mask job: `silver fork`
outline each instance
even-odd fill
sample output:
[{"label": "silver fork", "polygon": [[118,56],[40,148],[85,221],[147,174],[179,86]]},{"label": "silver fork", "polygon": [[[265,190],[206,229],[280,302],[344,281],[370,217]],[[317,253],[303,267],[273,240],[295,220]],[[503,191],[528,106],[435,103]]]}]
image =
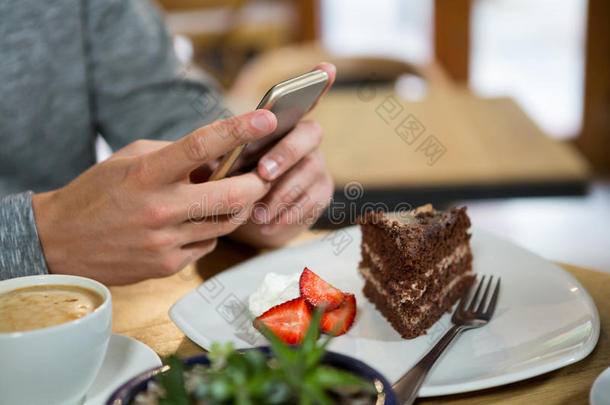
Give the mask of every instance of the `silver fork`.
[{"label": "silver fork", "polygon": [[482,277],[468,307],[469,297],[476,284],[476,275],[467,293],[462,297],[458,306],[452,317],[453,325],[428,353],[392,386],[401,405],[409,405],[414,402],[421,386],[434,364],[450,344],[461,332],[486,325],[493,315],[496,305],[500,288],[500,277],[498,279],[488,304],[486,303],[493,281],[493,276],[490,276],[480,301],[479,295],[484,284],[486,275]]}]

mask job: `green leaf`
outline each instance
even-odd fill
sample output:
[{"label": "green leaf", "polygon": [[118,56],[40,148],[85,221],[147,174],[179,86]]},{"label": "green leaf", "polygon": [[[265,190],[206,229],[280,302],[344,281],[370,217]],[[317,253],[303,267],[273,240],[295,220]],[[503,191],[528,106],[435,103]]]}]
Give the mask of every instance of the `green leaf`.
[{"label": "green leaf", "polygon": [[191,401],[184,384],[184,365],[180,359],[175,356],[168,357],[167,364],[171,367],[168,371],[157,376],[158,383],[163,387],[165,394],[159,401],[160,405],[191,405]]},{"label": "green leaf", "polygon": [[262,322],[258,322],[257,327],[259,330],[269,341],[272,354],[274,355],[281,367],[285,369],[290,369],[293,365],[297,355],[297,353],[293,350],[285,343],[272,331]]},{"label": "green leaf", "polygon": [[303,390],[300,395],[299,398],[299,405],[311,405],[313,402],[311,396],[304,390]]},{"label": "green leaf", "polygon": [[268,390],[267,395],[264,397],[268,404],[278,404],[292,403],[291,399],[295,398],[294,392],[289,385],[288,385],[283,381],[279,380],[271,383]]},{"label": "green leaf", "polygon": [[265,354],[259,350],[254,349],[252,350],[246,350],[242,353],[247,362],[250,371],[254,374],[259,374],[265,371],[269,368],[267,362],[267,358]]},{"label": "green leaf", "polygon": [[235,352],[227,358],[227,362],[226,373],[237,385],[241,385],[245,384],[250,372],[248,361],[245,356],[240,353]]},{"label": "green leaf", "polygon": [[309,380],[304,381],[302,385],[302,393],[300,397],[301,398],[307,397],[310,401],[310,402],[319,405],[334,405],[332,400],[330,398],[324,391],[324,389],[316,384],[315,381]]},{"label": "green leaf", "polygon": [[342,387],[356,388],[374,394],[377,392],[373,383],[349,372],[328,366],[319,366],[312,372],[310,376],[312,384],[326,390],[331,388]]},{"label": "green leaf", "polygon": [[312,315],[311,320],[309,325],[305,336],[300,346],[299,351],[301,355],[305,355],[310,352],[315,348],[320,332],[320,322],[322,314],[322,310],[319,308],[315,308]]},{"label": "green leaf", "polygon": [[328,344],[332,341],[333,337],[332,335],[326,335],[323,340],[321,344],[319,344],[313,348],[306,358],[304,368],[308,370],[314,369],[321,361],[326,351]]},{"label": "green leaf", "polygon": [[237,389],[235,397],[235,402],[234,400],[235,405],[254,405],[254,403],[250,397],[249,393],[245,386],[240,386],[242,387],[237,387]]},{"label": "green leaf", "polygon": [[224,345],[216,342],[211,345],[208,357],[211,363],[211,367],[214,369],[220,369],[225,368],[228,357],[235,352],[232,342],[229,342]]},{"label": "green leaf", "polygon": [[235,393],[235,388],[232,382],[229,378],[223,377],[219,377],[210,382],[210,391],[209,395],[212,400],[220,402],[224,402],[228,401],[234,397]]}]

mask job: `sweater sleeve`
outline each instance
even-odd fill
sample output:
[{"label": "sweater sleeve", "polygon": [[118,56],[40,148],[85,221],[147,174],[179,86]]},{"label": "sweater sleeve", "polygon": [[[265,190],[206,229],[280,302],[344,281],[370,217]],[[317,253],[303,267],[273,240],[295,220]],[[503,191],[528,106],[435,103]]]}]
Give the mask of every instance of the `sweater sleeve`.
[{"label": "sweater sleeve", "polygon": [[223,101],[212,80],[194,67],[181,66],[175,55],[163,18],[149,0],[106,0],[85,2],[87,9],[85,16],[85,49],[88,67],[92,115],[96,128],[115,151],[120,148],[138,139],[155,139],[172,141],[187,135],[199,127],[231,115],[224,105]]},{"label": "sweater sleeve", "polygon": [[33,192],[25,192],[0,198],[0,280],[23,276],[44,274],[48,273],[35,222],[31,199]]}]

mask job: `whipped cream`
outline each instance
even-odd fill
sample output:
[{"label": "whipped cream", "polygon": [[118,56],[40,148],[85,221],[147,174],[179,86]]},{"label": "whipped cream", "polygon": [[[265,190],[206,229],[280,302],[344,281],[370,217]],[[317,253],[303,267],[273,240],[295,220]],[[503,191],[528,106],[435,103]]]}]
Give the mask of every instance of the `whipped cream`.
[{"label": "whipped cream", "polygon": [[288,275],[284,275],[270,272],[265,277],[262,283],[259,287],[249,298],[249,309],[253,316],[257,317],[269,309],[286,301],[300,297],[299,285],[300,273],[296,273]]}]

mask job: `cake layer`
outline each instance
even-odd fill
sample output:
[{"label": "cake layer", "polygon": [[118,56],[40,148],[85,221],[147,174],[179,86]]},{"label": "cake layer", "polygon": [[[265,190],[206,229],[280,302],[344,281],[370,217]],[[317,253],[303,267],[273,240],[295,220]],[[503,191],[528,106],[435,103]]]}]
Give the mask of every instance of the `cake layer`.
[{"label": "cake layer", "polygon": [[363,252],[363,259],[359,270],[364,279],[369,281],[386,291],[391,295],[402,302],[414,302],[428,292],[432,294],[438,293],[456,277],[471,270],[472,262],[472,256],[468,245],[459,245],[451,255],[445,258],[424,273],[416,280],[405,281],[403,280],[385,280],[383,276],[385,273],[382,263],[371,258],[376,258],[374,252],[368,253]]},{"label": "cake layer", "polygon": [[444,312],[448,312],[455,303],[467,290],[474,276],[472,272],[467,272],[458,275],[438,293],[432,295],[430,291],[425,292],[420,298],[413,302],[396,302],[393,296],[383,289],[367,280],[363,289],[364,294],[376,307],[402,337],[408,339],[414,338],[421,335],[439,319]]},{"label": "cake layer", "polygon": [[[394,271],[387,271],[394,268],[385,260],[363,243],[362,247],[360,267],[365,267],[370,269],[376,279],[385,284],[391,286],[396,286],[395,290],[398,292],[411,288],[424,289],[427,285],[427,280],[435,280],[436,282],[444,283],[447,277],[453,275],[449,273],[462,269],[464,271],[471,269],[472,254],[468,243],[464,243],[455,247],[453,251],[429,267],[414,274],[410,273],[408,269],[404,269],[400,272],[402,277],[396,277]],[[463,263],[463,266],[452,266],[456,263]]]},{"label": "cake layer", "polygon": [[363,255],[367,252],[374,252],[381,262],[385,271],[382,277],[385,281],[395,280],[414,281],[444,258],[450,256],[458,246],[468,244],[470,236],[467,232],[471,222],[465,212],[465,208],[460,209],[453,209],[449,212],[442,212],[434,211],[434,214],[422,214],[412,215],[409,220],[407,213],[400,222],[382,213],[369,213],[360,219],[362,234],[362,245]]}]

